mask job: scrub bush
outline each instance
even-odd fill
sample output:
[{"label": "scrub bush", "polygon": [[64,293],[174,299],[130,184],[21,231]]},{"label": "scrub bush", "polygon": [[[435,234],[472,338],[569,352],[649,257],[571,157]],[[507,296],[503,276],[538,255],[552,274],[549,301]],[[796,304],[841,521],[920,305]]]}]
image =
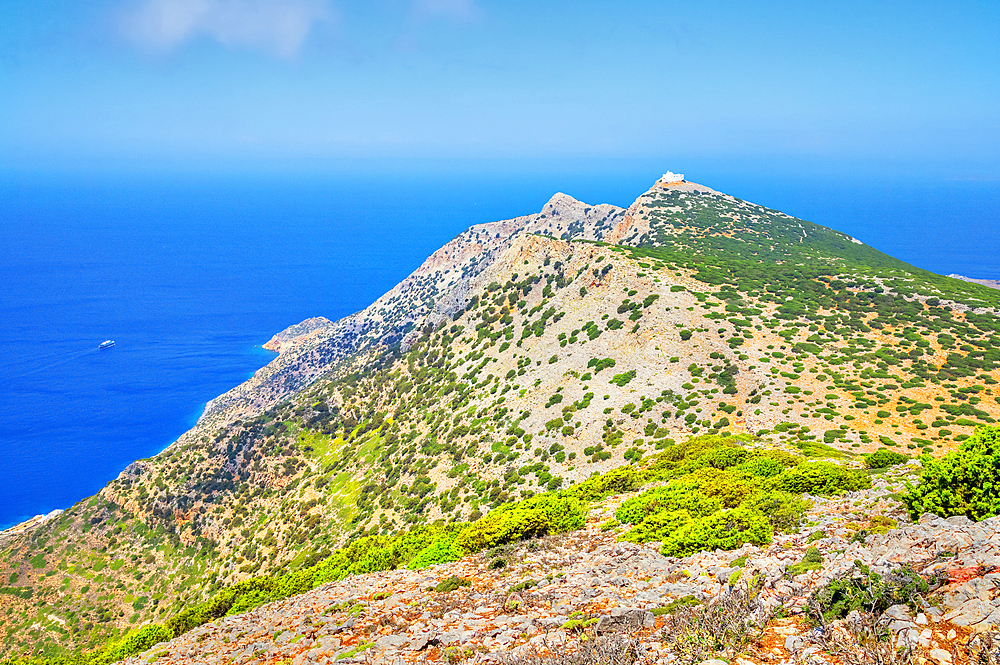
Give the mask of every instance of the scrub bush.
[{"label": "scrub bush", "polygon": [[445,538],[436,540],[430,545],[422,550],[407,564],[407,568],[414,570],[441,563],[445,563],[460,560],[464,554],[462,550],[455,544],[454,539],[449,539]]},{"label": "scrub bush", "polygon": [[434,591],[444,593],[446,593],[457,589],[463,587],[471,586],[471,580],[453,575],[441,581],[438,585],[434,587]]},{"label": "scrub bush", "polygon": [[884,448],[881,448],[865,458],[865,463],[868,468],[878,469],[885,468],[906,462],[909,458],[905,455],[897,452],[888,450]]},{"label": "scrub bush", "polygon": [[584,525],[586,520],[585,506],[575,497],[567,497],[551,494],[542,494],[517,503],[500,506],[481,519],[465,527],[454,542],[463,552],[472,553],[519,540],[578,529]]},{"label": "scrub bush", "polygon": [[927,455],[922,457],[923,468],[918,486],[909,486],[902,499],[913,519],[917,519],[922,513],[933,513],[943,517],[964,515],[973,520],[978,521],[1000,514],[1000,446],[1000,427],[984,426],[977,429],[971,437],[962,442],[958,450],[950,452],[941,459],[935,459]]},{"label": "scrub bush", "polygon": [[787,470],[770,480],[774,489],[801,494],[806,493],[817,495],[836,495],[871,487],[871,479],[862,473],[845,468],[831,462],[809,461]]},{"label": "scrub bush", "polygon": [[761,545],[771,543],[771,529],[767,518],[760,512],[751,508],[740,507],[731,510],[721,511],[710,516],[687,523],[662,542],[661,551],[665,556],[684,556],[703,551],[736,549],[746,543]]},{"label": "scrub bush", "polygon": [[592,477],[564,491],[562,496],[575,497],[583,501],[598,501],[610,495],[631,492],[641,487],[643,483],[638,471],[632,465],[626,465],[614,469],[602,475]]},{"label": "scrub bush", "polygon": [[781,474],[786,468],[786,466],[774,458],[761,456],[759,457],[754,457],[739,465],[737,468],[746,473],[759,478],[769,478]]},{"label": "scrub bush", "polygon": [[153,624],[142,628],[117,643],[114,648],[110,649],[99,657],[90,661],[90,665],[102,665],[116,662],[136,653],[140,653],[161,642],[171,639],[173,635],[168,629],[161,625]]},{"label": "scrub bush", "polygon": [[619,522],[633,524],[640,524],[656,513],[682,510],[696,517],[706,516],[714,513],[723,508],[721,499],[705,496],[692,487],[673,484],[667,486],[651,489],[622,503],[616,511],[615,515]]},{"label": "scrub bush", "polygon": [[464,551],[472,553],[523,539],[550,534],[550,523],[545,510],[535,509],[524,510],[519,508],[505,511],[494,511],[467,527],[458,537],[456,545]]},{"label": "scrub bush", "polygon": [[778,490],[769,490],[756,492],[748,497],[742,505],[758,510],[766,516],[774,531],[790,533],[798,529],[807,510],[811,507],[811,503],[797,495]]},{"label": "scrub bush", "polygon": [[788,567],[787,572],[792,576],[796,576],[806,572],[822,568],[823,557],[819,550],[816,546],[810,546],[805,553],[801,561]]},{"label": "scrub bush", "polygon": [[680,528],[689,523],[692,519],[688,511],[682,509],[673,511],[661,511],[651,515],[619,538],[619,540],[640,543],[663,541]]},{"label": "scrub bush", "polygon": [[890,570],[884,577],[877,574],[859,560],[855,560],[851,569],[814,593],[809,602],[810,612],[818,622],[827,622],[845,617],[852,611],[856,610],[880,615],[892,605],[904,604],[916,609],[918,603],[918,596],[929,591],[929,584],[916,573],[905,567]]}]

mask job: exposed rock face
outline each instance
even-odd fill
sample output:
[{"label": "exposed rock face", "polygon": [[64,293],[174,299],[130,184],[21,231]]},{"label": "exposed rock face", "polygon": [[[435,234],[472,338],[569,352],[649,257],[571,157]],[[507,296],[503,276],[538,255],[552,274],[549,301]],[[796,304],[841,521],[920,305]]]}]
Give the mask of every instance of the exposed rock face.
[{"label": "exposed rock face", "polygon": [[306,343],[311,338],[331,328],[335,324],[324,317],[314,317],[286,329],[274,335],[268,342],[264,344],[263,348],[279,353],[286,351],[299,344]]},{"label": "exposed rock face", "polygon": [[406,349],[408,332],[439,323],[465,307],[470,293],[477,285],[476,277],[486,272],[504,252],[510,249],[519,237],[539,233],[564,239],[602,240],[624,216],[624,209],[608,204],[590,205],[558,192],[545,205],[540,213],[470,227],[431,255],[419,268],[366,309],[334,323],[320,317],[308,319],[277,334],[263,346],[282,354],[243,384],[209,402],[201,419],[205,423],[217,424],[246,416],[269,406],[310,384],[347,356],[377,345],[389,347],[399,343]]}]

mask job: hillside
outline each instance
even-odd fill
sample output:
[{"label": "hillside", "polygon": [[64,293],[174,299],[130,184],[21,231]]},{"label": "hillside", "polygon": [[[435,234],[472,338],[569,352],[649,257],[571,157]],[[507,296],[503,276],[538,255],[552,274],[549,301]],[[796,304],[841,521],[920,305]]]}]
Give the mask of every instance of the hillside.
[{"label": "hillside", "polygon": [[436,252],[410,276],[363,311],[336,322],[314,318],[288,329],[267,342],[280,355],[249,381],[211,402],[199,424],[157,457],[135,462],[99,493],[25,533],[0,536],[0,628],[6,655],[95,646],[147,622],[164,620],[224,587],[261,574],[308,569],[351,540],[424,525],[473,521],[505,503],[569,487],[623,465],[635,465],[696,435],[732,433],[762,445],[858,465],[862,454],[881,448],[939,455],[956,447],[979,426],[1000,419],[1000,403],[993,387],[1000,378],[1000,291],[940,276],[904,264],[835,231],[689,183],[656,184],[627,209],[583,203],[558,193],[537,214],[471,227]]},{"label": "hillside", "polygon": [[[835,580],[859,575],[855,560],[888,576],[901,571],[900,560],[922,570],[937,587],[909,608],[903,601],[881,609],[890,617],[894,643],[914,645],[935,662],[965,661],[971,655],[965,645],[987,616],[1000,612],[1000,599],[983,602],[976,594],[994,578],[969,575],[985,561],[997,561],[1000,525],[996,519],[974,526],[966,520],[923,520],[912,525],[889,497],[912,472],[899,466],[877,479],[875,488],[819,501],[808,513],[806,529],[780,537],[765,547],[749,545],[730,551],[705,552],[686,557],[664,557],[654,545],[619,541],[619,532],[600,525],[635,494],[612,497],[593,505],[586,528],[417,570],[401,569],[352,577],[249,612],[210,623],[127,661],[139,665],[156,655],[158,662],[183,664],[239,661],[249,655],[267,663],[382,662],[414,661],[491,662],[500,654],[510,654],[516,663],[526,663],[536,653],[549,658],[588,646],[579,636],[601,634],[624,662],[669,663],[668,652],[686,663],[741,654],[740,665],[815,658],[822,662],[866,653],[845,621],[831,621],[831,636],[817,636],[803,610],[818,591]],[[890,513],[879,522],[857,508],[858,503]],[[820,554],[818,564],[802,567],[811,547]],[[456,578],[469,584],[442,591],[438,586]],[[747,598],[747,580],[756,578],[754,598]],[[949,546],[950,556],[942,557],[934,545]],[[891,643],[879,655],[888,656],[895,645]]]}]

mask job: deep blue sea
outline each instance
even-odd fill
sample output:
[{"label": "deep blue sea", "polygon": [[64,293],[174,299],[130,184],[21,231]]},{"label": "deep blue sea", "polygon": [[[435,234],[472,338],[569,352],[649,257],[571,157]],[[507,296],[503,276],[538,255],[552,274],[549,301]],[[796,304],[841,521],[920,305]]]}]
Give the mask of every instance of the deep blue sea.
[{"label": "deep blue sea", "polygon": [[[0,179],[0,528],[72,503],[97,491],[131,461],[158,453],[195,422],[206,401],[242,382],[274,356],[259,347],[274,333],[313,315],[335,319],[363,308],[413,270],[428,255],[468,225],[537,211],[556,190],[592,203],[630,204],[660,173],[633,169],[615,173],[539,171],[517,174],[484,171],[413,175],[382,173],[319,176],[15,175]],[[838,229],[906,261],[937,272],[1000,279],[1000,182],[870,180],[852,185],[815,178],[746,177],[720,171],[687,176],[722,191]],[[117,340],[114,349],[96,350],[104,338]]]}]

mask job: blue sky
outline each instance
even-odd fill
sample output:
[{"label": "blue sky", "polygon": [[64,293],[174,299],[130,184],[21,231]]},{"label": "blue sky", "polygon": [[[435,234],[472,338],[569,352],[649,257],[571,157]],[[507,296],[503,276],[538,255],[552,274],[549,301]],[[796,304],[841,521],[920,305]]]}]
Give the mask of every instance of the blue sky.
[{"label": "blue sky", "polygon": [[527,163],[549,160],[597,164],[631,159],[671,165],[703,160],[752,167],[894,173],[946,171],[964,178],[1000,178],[1000,4],[994,0],[935,2],[782,2],[767,0],[688,2],[538,2],[469,0],[6,0],[0,3],[0,168],[9,171],[118,165],[189,168],[265,168],[276,165],[323,168],[369,160],[504,160]]}]

